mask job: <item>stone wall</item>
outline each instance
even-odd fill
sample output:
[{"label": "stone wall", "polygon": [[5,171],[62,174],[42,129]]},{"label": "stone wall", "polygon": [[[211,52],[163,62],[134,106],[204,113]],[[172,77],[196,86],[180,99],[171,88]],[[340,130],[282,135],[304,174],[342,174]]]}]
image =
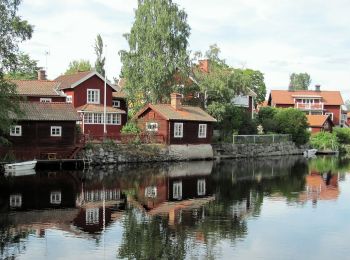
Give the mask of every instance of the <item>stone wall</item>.
[{"label": "stone wall", "polygon": [[84,151],[82,157],[91,161],[91,164],[96,165],[127,163],[154,162],[180,161],[199,160],[213,159],[213,151],[212,146],[207,144],[193,145],[159,145],[155,144],[149,145],[127,145],[119,144],[117,145],[95,145],[91,148]]},{"label": "stone wall", "polygon": [[263,144],[217,144],[213,145],[214,155],[215,157],[230,158],[246,158],[255,157],[270,156],[293,155],[303,154],[304,148],[299,148],[292,142],[279,142],[281,143]]}]

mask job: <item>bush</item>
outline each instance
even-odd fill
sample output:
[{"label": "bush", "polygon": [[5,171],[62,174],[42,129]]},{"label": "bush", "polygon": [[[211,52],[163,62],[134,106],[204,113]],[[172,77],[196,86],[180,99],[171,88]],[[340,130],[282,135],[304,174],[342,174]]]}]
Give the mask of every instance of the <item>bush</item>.
[{"label": "bush", "polygon": [[337,136],[333,133],[325,132],[319,132],[311,137],[310,139],[310,143],[313,148],[320,150],[328,150],[337,151],[339,148],[339,144]]},{"label": "bush", "polygon": [[346,128],[337,127],[333,128],[333,132],[337,137],[340,144],[350,144],[350,128]]},{"label": "bush", "polygon": [[123,127],[121,131],[122,134],[133,134],[137,135],[137,134],[141,133],[141,129],[133,122],[127,122]]}]

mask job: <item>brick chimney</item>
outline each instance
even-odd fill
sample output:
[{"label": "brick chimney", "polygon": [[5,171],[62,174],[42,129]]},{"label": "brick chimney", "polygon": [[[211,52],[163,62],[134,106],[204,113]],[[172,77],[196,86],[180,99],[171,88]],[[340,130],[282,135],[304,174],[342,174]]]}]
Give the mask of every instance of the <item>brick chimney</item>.
[{"label": "brick chimney", "polygon": [[181,110],[182,106],[181,102],[182,96],[181,94],[177,93],[172,93],[171,96],[171,105],[174,109],[179,110]]},{"label": "brick chimney", "polygon": [[38,69],[38,80],[46,80],[47,79],[46,76],[46,71],[44,69],[40,69],[39,71]]},{"label": "brick chimney", "polygon": [[209,60],[207,59],[203,59],[205,60],[199,60],[199,62],[198,66],[201,71],[207,73],[209,73]]},{"label": "brick chimney", "polygon": [[316,86],[315,84],[315,91],[319,91],[317,92],[321,91],[321,85],[317,84]]}]

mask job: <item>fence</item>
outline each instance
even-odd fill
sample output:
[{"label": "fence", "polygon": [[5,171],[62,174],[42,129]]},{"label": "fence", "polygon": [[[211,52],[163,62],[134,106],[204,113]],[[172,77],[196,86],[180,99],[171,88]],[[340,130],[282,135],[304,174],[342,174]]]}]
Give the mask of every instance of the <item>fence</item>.
[{"label": "fence", "polygon": [[258,143],[268,144],[273,143],[286,142],[291,140],[291,139],[290,135],[286,134],[274,134],[270,135],[233,135],[233,144],[239,144]]}]

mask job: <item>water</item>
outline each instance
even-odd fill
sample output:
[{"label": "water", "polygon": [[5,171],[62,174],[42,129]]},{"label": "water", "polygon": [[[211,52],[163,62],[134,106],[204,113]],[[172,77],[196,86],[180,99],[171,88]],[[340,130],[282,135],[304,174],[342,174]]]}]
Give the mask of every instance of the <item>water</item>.
[{"label": "water", "polygon": [[350,170],[350,160],[327,157],[308,160],[298,157],[225,161],[219,163],[207,162],[121,166],[117,168],[95,169],[83,172],[30,172],[25,175],[0,177],[0,259],[182,259],[350,259],[350,179],[347,174]]}]

